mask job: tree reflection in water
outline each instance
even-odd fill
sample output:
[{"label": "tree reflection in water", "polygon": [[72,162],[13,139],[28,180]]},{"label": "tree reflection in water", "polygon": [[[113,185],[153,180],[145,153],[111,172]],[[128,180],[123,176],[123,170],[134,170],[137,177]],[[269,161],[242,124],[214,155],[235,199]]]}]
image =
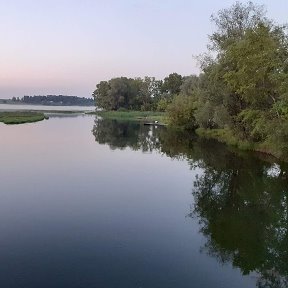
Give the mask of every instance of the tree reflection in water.
[{"label": "tree reflection in water", "polygon": [[258,287],[288,287],[288,255],[287,210],[288,206],[287,197],[287,180],[285,167],[279,165],[266,163],[251,157],[241,157],[229,152],[226,157],[208,164],[208,161],[203,160],[203,174],[195,181],[193,191],[195,202],[191,215],[197,215],[201,223],[201,232],[206,236],[207,240],[204,250],[210,255],[217,258],[221,262],[232,262],[233,266],[240,268],[245,275],[255,270],[262,275],[258,282]]},{"label": "tree reflection in water", "polygon": [[139,125],[139,123],[131,121],[120,121],[109,119],[96,119],[92,132],[94,136],[96,141],[101,144],[107,144],[112,150],[117,149],[124,149],[128,147],[134,150],[141,150],[144,152],[150,152],[155,149],[159,149],[159,139],[157,139],[155,131],[159,127],[152,127],[144,125]]},{"label": "tree reflection in water", "polygon": [[199,218],[200,231],[207,239],[202,251],[215,258],[221,263],[231,263],[235,267],[239,267],[244,275],[255,271],[260,275],[256,286],[260,288],[273,287],[281,288],[288,287],[288,182],[287,165],[282,163],[276,164],[270,159],[264,161],[252,153],[236,151],[214,141],[202,140],[184,132],[167,129],[162,127],[146,126],[131,122],[119,122],[112,120],[96,119],[93,133],[97,142],[108,144],[112,149],[129,147],[134,150],[140,149],[144,152],[155,150],[173,158],[187,159],[191,168],[199,171],[193,186],[194,201],[189,216]]}]

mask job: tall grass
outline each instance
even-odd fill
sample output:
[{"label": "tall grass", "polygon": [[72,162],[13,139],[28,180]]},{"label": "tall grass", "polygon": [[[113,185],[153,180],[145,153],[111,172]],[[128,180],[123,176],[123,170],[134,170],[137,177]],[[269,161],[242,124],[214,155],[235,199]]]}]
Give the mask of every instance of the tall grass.
[{"label": "tall grass", "polygon": [[209,129],[200,128],[196,129],[196,134],[202,137],[209,139],[214,139],[219,141],[228,145],[235,146],[243,150],[255,150],[255,146],[253,143],[246,141],[241,140],[236,137],[230,129]]},{"label": "tall grass", "polygon": [[47,118],[44,114],[45,113],[35,112],[18,112],[14,111],[12,112],[0,112],[0,122],[2,122],[5,124],[19,124],[36,122],[41,121]]},{"label": "tall grass", "polygon": [[145,111],[97,111],[96,114],[104,118],[107,118],[119,120],[123,120],[142,121],[156,121],[156,120],[162,123],[167,123],[166,114],[165,112]]}]

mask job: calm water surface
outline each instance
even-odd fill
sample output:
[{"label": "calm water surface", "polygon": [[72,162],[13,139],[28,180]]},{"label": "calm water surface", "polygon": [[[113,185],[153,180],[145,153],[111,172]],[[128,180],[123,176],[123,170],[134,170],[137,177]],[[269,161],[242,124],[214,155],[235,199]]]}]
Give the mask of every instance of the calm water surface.
[{"label": "calm water surface", "polygon": [[287,166],[271,161],[264,161],[251,154],[230,151],[223,146],[213,142],[204,142],[178,132],[131,123],[95,119],[91,115],[71,118],[54,118],[37,123],[12,126],[0,125],[0,232],[0,288],[67,287],[71,288],[114,287],[132,288],[159,287],[239,288],[246,287],[287,287],[288,264],[288,241]]}]

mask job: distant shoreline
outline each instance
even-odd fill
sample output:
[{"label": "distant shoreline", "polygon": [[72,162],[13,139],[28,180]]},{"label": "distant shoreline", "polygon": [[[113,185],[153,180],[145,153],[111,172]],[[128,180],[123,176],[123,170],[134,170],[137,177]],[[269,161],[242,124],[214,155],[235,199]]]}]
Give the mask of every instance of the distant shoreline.
[{"label": "distant shoreline", "polygon": [[6,104],[17,105],[15,104],[23,105],[27,104],[28,105],[33,105],[54,106],[94,106],[95,104],[93,98],[80,97],[76,96],[62,95],[46,95],[28,96],[26,95],[21,98],[17,97],[13,97],[9,99],[0,99],[0,104]]},{"label": "distant shoreline", "polygon": [[63,104],[55,103],[51,104],[33,103],[28,103],[20,101],[13,101],[10,99],[0,99],[0,104],[6,105],[24,105],[41,106],[50,107],[48,106],[56,107],[54,106],[65,107],[73,106],[86,107],[92,107],[96,105],[92,104],[87,105],[75,104]]},{"label": "distant shoreline", "polygon": [[0,112],[19,111],[25,111],[27,112],[32,111],[37,112],[35,111],[49,113],[49,112],[53,113],[57,113],[61,112],[65,113],[69,113],[69,111],[73,112],[73,113],[77,112],[79,113],[92,112],[95,110],[95,106],[81,106],[75,105],[71,106],[65,105],[57,105],[59,106],[53,105],[38,105],[34,104],[34,105],[23,103],[12,103],[14,104],[8,103],[1,103],[0,101]]}]

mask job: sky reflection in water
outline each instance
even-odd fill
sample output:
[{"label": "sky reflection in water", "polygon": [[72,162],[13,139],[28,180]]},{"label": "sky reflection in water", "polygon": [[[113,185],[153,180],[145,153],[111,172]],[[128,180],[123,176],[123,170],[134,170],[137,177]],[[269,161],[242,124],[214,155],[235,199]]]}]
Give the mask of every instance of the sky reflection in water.
[{"label": "sky reflection in water", "polygon": [[276,285],[266,287],[284,287],[287,280],[287,189],[286,166],[262,161],[247,153],[235,153],[213,142],[204,142],[174,131],[130,123],[99,120],[94,123],[94,117],[85,116],[76,118],[52,118],[47,121],[27,125],[11,126],[0,125],[0,157],[1,161],[0,174],[1,185],[0,198],[0,265],[0,287],[196,287],[265,287],[263,283],[270,281]]}]

